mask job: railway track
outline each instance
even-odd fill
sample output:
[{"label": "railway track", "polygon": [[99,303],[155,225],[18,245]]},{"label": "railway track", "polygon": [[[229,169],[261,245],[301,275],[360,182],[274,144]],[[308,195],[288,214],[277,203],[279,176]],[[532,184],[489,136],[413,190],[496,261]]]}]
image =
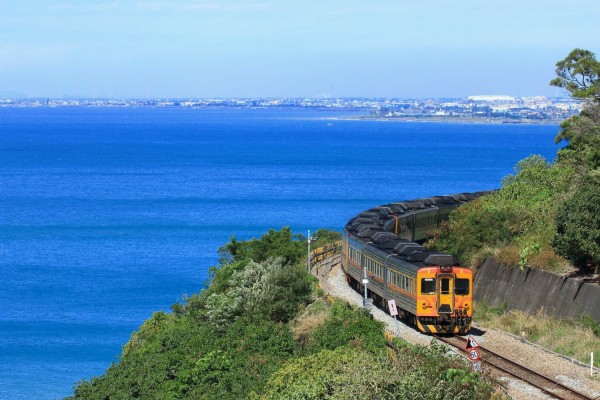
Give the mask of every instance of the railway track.
[{"label": "railway track", "polygon": [[[563,384],[555,379],[517,363],[493,351],[482,346],[479,346],[482,362],[498,370],[530,384],[549,396],[561,400],[594,400],[594,398],[589,396]],[[465,347],[465,339],[458,337],[452,337],[436,336],[437,339],[457,349],[462,353],[466,353]]]},{"label": "railway track", "polygon": [[[572,380],[580,388],[591,395],[587,395],[576,389],[566,386],[554,379],[532,370],[528,375],[521,366],[508,360],[500,365],[501,361],[494,362],[506,358],[480,345],[479,349],[483,356],[483,363],[489,366],[488,371],[494,370],[501,372],[506,376],[513,376],[517,381],[529,383],[529,385],[512,385],[506,387],[507,393],[515,398],[522,399],[534,398],[535,394],[531,392],[534,388],[539,389],[538,395],[545,394],[544,398],[600,400],[600,389],[592,382],[586,382],[584,378],[572,370],[573,365],[561,359],[553,361],[553,376],[564,373],[566,380]],[[321,281],[321,286],[326,294],[330,294],[358,305],[362,304],[362,298],[352,289],[347,285],[340,270],[339,260],[339,253],[334,253],[313,265],[312,273]],[[388,332],[393,336],[399,336],[413,344],[426,345],[430,343],[432,336],[420,334],[417,330],[401,323],[396,326],[390,315],[379,309],[373,308],[369,311],[378,319],[386,323]],[[452,347],[456,347],[460,353],[466,355],[465,344],[465,339],[461,337],[452,337],[436,336],[436,338]],[[495,340],[504,340],[503,336],[498,338],[493,332],[489,332]],[[537,362],[544,363],[540,358],[532,355]],[[391,343],[387,343],[390,348],[395,346]]]}]

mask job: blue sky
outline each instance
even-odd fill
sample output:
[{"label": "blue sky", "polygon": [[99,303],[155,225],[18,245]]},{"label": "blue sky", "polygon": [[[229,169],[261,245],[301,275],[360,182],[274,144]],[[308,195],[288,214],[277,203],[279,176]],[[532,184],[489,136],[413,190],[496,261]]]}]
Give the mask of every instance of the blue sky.
[{"label": "blue sky", "polygon": [[337,97],[355,96],[384,97],[461,97],[475,94],[542,95],[554,96],[564,93],[547,85],[554,75],[554,64],[576,46],[600,53],[600,0],[464,0],[360,1],[350,0],[226,1],[93,1],[4,1],[0,0],[0,93],[20,93],[28,96],[135,97],[312,97],[328,94]]}]

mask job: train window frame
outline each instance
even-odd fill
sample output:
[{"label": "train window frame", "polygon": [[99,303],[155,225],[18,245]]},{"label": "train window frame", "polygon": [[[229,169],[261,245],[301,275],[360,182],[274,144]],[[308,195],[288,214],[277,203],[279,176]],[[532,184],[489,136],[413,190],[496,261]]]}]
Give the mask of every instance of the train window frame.
[{"label": "train window frame", "polygon": [[[436,293],[436,282],[435,278],[422,278],[421,281],[421,294],[424,295],[432,295]],[[425,291],[426,286],[426,282],[427,284],[431,283],[433,284],[433,290]],[[427,289],[431,289],[428,287],[432,285],[427,285]]]},{"label": "train window frame", "polygon": [[[456,295],[460,295],[465,296],[470,294],[470,280],[466,278],[456,278],[455,280],[454,291]],[[459,285],[460,287],[459,280],[462,283],[466,282],[466,292],[465,292],[461,290],[459,292]]]}]

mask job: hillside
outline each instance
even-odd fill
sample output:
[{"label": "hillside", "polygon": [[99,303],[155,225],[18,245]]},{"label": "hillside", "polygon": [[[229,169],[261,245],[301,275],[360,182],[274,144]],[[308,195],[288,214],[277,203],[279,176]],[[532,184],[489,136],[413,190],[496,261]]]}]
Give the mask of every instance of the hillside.
[{"label": "hillside", "polygon": [[[182,399],[285,399],[294,398],[317,399],[322,398],[353,399],[357,397],[376,399],[409,398],[436,399],[489,399],[493,391],[492,383],[469,370],[463,361],[447,357],[445,350],[438,346],[420,347],[395,339],[400,351],[396,356],[388,352],[382,323],[375,320],[366,312],[341,300],[323,297],[315,279],[304,268],[305,240],[301,235],[293,236],[288,227],[278,231],[272,230],[259,239],[239,242],[234,238],[220,249],[221,263],[212,270],[212,279],[208,288],[178,304],[173,305],[171,313],[158,312],[145,322],[124,347],[120,359],[101,376],[78,384],[71,399],[129,399],[133,398]],[[320,230],[315,235],[318,245],[337,239],[337,233]]]}]

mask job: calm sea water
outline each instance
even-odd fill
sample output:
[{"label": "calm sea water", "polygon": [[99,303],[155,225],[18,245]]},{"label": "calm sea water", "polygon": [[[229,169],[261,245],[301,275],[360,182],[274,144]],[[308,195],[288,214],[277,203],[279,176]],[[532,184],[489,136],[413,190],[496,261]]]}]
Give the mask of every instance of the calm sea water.
[{"label": "calm sea water", "polygon": [[557,126],[459,124],[324,120],[341,115],[332,112],[267,110],[101,109],[1,109],[0,117],[0,399],[51,399],[69,395],[74,382],[102,373],[117,356],[132,332],[156,310],[166,310],[183,295],[199,291],[207,278],[207,268],[217,263],[216,249],[233,235],[245,239],[288,225],[297,233],[324,227],[338,230],[357,212],[384,203],[425,196],[499,188],[501,178],[511,172],[515,162],[535,152],[553,160],[557,149],[553,141]]}]

